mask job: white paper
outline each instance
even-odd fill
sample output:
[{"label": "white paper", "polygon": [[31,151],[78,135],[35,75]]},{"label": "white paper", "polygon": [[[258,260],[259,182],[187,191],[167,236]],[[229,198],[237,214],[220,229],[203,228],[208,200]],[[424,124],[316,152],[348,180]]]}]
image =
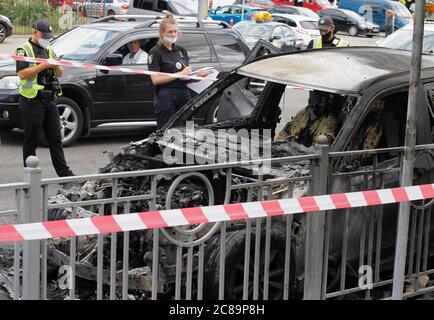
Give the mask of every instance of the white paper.
[{"label": "white paper", "polygon": [[[209,80],[200,80],[202,81],[197,81],[187,84],[187,87],[196,92],[196,93],[200,93],[203,91],[213,83],[213,81]],[[207,78],[211,78],[216,79],[219,73],[217,70],[213,69],[209,71],[208,72]]]}]

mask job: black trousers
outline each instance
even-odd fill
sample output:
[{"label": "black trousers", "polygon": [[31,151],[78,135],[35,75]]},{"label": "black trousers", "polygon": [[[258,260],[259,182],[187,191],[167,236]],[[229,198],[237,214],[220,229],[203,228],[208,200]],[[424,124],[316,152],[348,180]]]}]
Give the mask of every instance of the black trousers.
[{"label": "black trousers", "polygon": [[20,111],[22,116],[24,131],[23,158],[24,166],[26,166],[25,162],[28,156],[36,156],[36,148],[37,148],[40,130],[43,129],[49,145],[51,158],[53,165],[58,176],[60,177],[74,175],[66,163],[63,150],[61,134],[59,116],[59,112],[57,106],[53,100],[42,100],[41,98],[37,97],[33,99],[28,99],[20,95],[19,100]]},{"label": "black trousers", "polygon": [[154,104],[154,111],[156,116],[157,124],[157,129],[161,129],[162,126],[167,123],[174,114],[190,100],[190,92],[188,88],[158,88],[155,95]]}]

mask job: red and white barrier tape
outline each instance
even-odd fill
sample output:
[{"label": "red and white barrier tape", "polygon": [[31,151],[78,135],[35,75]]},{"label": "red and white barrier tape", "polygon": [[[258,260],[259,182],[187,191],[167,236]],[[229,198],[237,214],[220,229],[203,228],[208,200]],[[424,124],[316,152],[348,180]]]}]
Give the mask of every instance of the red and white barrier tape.
[{"label": "red and white barrier tape", "polygon": [[152,75],[156,75],[174,78],[179,78],[185,80],[201,80],[216,81],[217,79],[210,77],[184,76],[177,75],[168,73],[149,71],[139,69],[135,69],[113,66],[107,66],[76,62],[77,61],[63,60],[46,59],[38,58],[34,58],[12,55],[0,54],[0,57],[21,61],[35,63],[42,63],[46,62],[50,64],[55,65],[66,67],[80,68],[113,71],[128,73],[137,74]]},{"label": "red and white barrier tape", "polygon": [[180,209],[134,213],[130,214],[103,216],[88,218],[52,221],[24,224],[0,226],[0,243],[27,240],[34,240],[109,233],[179,226],[226,221],[243,220],[254,218],[277,216],[300,213],[316,212],[320,211],[372,206],[434,198],[434,184],[426,184],[417,186],[336,194],[254,202]]}]

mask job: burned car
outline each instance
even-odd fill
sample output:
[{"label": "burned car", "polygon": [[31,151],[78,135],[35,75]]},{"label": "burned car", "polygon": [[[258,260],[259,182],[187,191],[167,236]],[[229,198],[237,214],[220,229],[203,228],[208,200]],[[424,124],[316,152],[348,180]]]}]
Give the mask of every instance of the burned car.
[{"label": "burned car", "polygon": [[[311,154],[316,139],[327,139],[331,152],[392,148],[404,145],[409,74],[410,53],[383,48],[359,47],[353,48],[325,49],[263,56],[236,69],[223,79],[217,81],[179,110],[163,128],[143,140],[131,143],[123,147],[123,152],[110,156],[110,163],[99,172],[107,173],[176,167],[188,164],[197,165],[260,158],[268,155],[272,158]],[[156,204],[149,200],[131,201],[128,212],[141,212],[153,209],[168,209],[259,200],[265,198],[258,188],[250,192],[240,189],[234,190],[227,187],[254,181],[296,177],[307,178],[295,184],[292,196],[307,195],[310,161],[296,161],[273,164],[263,176],[260,168],[249,166],[234,167],[230,171],[217,168],[212,170],[200,166],[194,174],[160,174],[153,180],[148,176],[121,178],[117,183],[117,197],[128,197],[146,194],[152,187],[156,189]],[[244,221],[226,224],[226,249],[221,251],[219,230],[215,225],[205,226],[189,241],[205,239],[204,291],[206,298],[217,298],[219,294],[219,263],[221,254],[226,254],[224,298],[239,300],[242,296],[244,250],[247,233],[251,231],[253,244],[255,235],[263,235],[260,222],[246,232]],[[284,290],[290,290],[289,297],[300,297],[303,281],[304,215],[296,215],[292,224],[290,287],[285,289],[282,269],[285,262],[285,218],[273,223],[271,235],[270,282],[269,297],[279,299],[286,295]],[[362,215],[345,222],[344,215],[337,214],[332,217],[333,231],[329,263],[328,286],[332,290],[342,271],[338,270],[342,253],[341,239],[344,231],[348,239],[347,257],[349,269],[357,265],[361,230],[370,215]],[[434,122],[434,57],[423,56],[422,85],[417,122],[417,145],[433,144]],[[175,290],[177,258],[177,243],[186,235],[174,230],[161,233],[158,292],[163,297],[172,298]],[[392,149],[377,155],[374,159],[368,155],[336,156],[331,163],[332,173],[347,173],[364,169],[386,170],[400,167],[400,154]],[[135,254],[128,264],[132,278],[140,270],[140,275],[149,280],[152,273],[152,231],[130,233],[129,250]],[[90,181],[61,191],[60,195],[50,199],[51,204],[110,198],[113,192],[112,184],[105,181]],[[295,113],[288,123],[278,130],[282,113],[281,102],[287,85],[308,89],[306,107]],[[80,240],[78,265],[90,272],[77,270],[77,276],[89,280],[95,279],[97,237]],[[386,259],[393,254],[396,220],[396,204],[383,207],[381,250]],[[363,190],[370,184],[373,189],[379,187],[368,179],[352,179],[336,174],[329,182],[329,193]],[[417,153],[415,168],[415,184],[434,182],[433,151]],[[49,265],[53,269],[69,262],[66,257],[69,249],[67,241],[53,241],[49,248]],[[393,174],[375,172],[371,177],[388,176],[380,182],[383,188],[398,186],[399,173],[395,170]],[[53,209],[48,213],[51,220],[69,218],[72,212],[65,209]],[[118,202],[115,209],[111,204],[104,208],[104,215],[125,210],[124,203]],[[267,199],[284,196],[283,187],[273,186]],[[214,111],[212,119],[199,117],[202,108]],[[91,216],[96,208],[83,208],[78,216]],[[193,271],[197,271],[197,247],[194,248]],[[151,286],[141,286],[129,289],[147,292]],[[433,244],[430,240],[429,265],[432,266]],[[117,243],[119,253],[115,256],[122,257],[122,238]],[[251,143],[246,147],[241,142],[246,133]],[[432,240],[433,227],[428,224],[428,237]],[[255,50],[271,50],[265,43]],[[109,259],[104,256],[104,268],[109,268]],[[108,238],[104,243],[104,251],[111,246]],[[380,272],[390,272],[390,263]],[[262,269],[264,264],[262,255],[259,264]],[[234,142],[220,144],[220,140]]]}]

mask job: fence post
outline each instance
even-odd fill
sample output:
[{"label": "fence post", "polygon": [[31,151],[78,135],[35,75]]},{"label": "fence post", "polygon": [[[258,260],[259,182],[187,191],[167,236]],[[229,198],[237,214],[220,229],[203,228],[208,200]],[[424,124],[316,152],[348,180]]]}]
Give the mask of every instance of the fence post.
[{"label": "fence post", "polygon": [[[37,157],[33,156],[29,156],[26,160],[27,167],[24,170],[24,181],[30,184],[29,188],[24,194],[22,223],[28,223],[41,222],[41,176],[42,170],[38,167],[39,161]],[[24,241],[23,246],[23,300],[40,300],[40,240],[32,240],[30,241]]]},{"label": "fence post", "polygon": [[[322,288],[323,282],[324,245],[325,239],[325,211],[306,215],[306,232],[305,255],[304,295],[304,300],[320,300],[324,297]],[[329,146],[326,136],[319,136],[314,146],[315,152],[320,158],[311,162],[312,185],[311,187],[312,195],[320,195],[327,194],[328,188],[329,154]]]}]

